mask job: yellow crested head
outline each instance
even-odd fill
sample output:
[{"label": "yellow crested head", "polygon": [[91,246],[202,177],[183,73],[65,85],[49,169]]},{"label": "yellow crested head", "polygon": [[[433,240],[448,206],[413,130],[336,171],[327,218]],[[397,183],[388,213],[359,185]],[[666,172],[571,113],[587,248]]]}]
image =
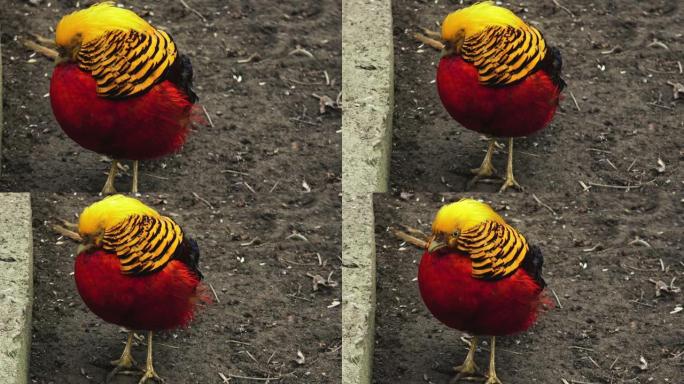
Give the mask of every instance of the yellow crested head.
[{"label": "yellow crested head", "polygon": [[160,216],[155,210],[147,206],[138,200],[120,194],[109,196],[93,204],[83,210],[79,218],[79,234],[86,239],[97,239],[103,234],[105,230],[114,226],[128,217],[135,214],[146,215],[156,217]]},{"label": "yellow crested head", "polygon": [[83,44],[96,39],[106,32],[113,30],[134,30],[140,32],[151,31],[155,29],[152,26],[132,11],[122,8],[117,7],[113,1],[106,1],[95,4],[88,8],[74,12],[63,17],[58,24],[56,29],[55,40],[56,44],[68,53],[70,53]]},{"label": "yellow crested head", "polygon": [[440,208],[436,215],[432,225],[432,230],[433,234],[451,234],[455,232],[461,233],[480,224],[485,221],[494,221],[503,224],[504,220],[486,203],[471,199],[466,198],[456,202],[448,204]]},{"label": "yellow crested head", "polygon": [[443,20],[441,34],[443,40],[452,43],[457,44],[465,39],[478,33],[487,27],[492,26],[510,26],[522,28],[527,24],[508,9],[494,5],[492,1],[484,1],[451,13]]}]

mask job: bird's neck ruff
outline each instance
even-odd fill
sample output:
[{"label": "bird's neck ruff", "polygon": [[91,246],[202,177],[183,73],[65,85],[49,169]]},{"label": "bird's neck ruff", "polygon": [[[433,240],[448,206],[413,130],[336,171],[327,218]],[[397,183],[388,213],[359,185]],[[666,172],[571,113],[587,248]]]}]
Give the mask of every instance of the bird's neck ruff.
[{"label": "bird's neck ruff", "polygon": [[152,26],[132,11],[122,8],[117,7],[114,2],[110,1],[99,3],[85,9],[77,11],[63,17],[60,21],[57,26],[55,37],[55,41],[58,46],[68,49],[94,40],[101,36],[105,33],[114,30],[145,32],[150,32],[154,30]]},{"label": "bird's neck ruff", "polygon": [[115,226],[132,215],[145,215],[155,217],[160,217],[159,213],[136,199],[121,195],[115,195],[107,197],[100,201],[95,203],[84,209],[79,218],[79,233],[83,236],[95,236],[101,234],[106,230]]},{"label": "bird's neck ruff", "polygon": [[492,1],[485,1],[473,5],[453,12],[446,17],[442,24],[442,39],[446,41],[454,43],[458,40],[462,40],[479,33],[488,27],[497,26],[522,28],[526,26],[525,22],[508,9],[494,5]]}]

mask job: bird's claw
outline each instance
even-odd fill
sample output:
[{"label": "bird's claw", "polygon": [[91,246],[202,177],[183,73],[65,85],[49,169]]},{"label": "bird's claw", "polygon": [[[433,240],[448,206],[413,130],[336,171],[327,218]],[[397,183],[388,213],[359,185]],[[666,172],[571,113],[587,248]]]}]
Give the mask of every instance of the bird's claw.
[{"label": "bird's claw", "polygon": [[107,376],[104,383],[108,383],[117,375],[138,375],[141,370],[137,365],[135,361],[131,359],[129,363],[119,363],[120,360],[116,360],[112,361],[112,365],[117,365]]},{"label": "bird's claw", "polygon": [[508,177],[507,177],[504,183],[501,187],[499,191],[499,193],[503,193],[505,191],[509,188],[513,188],[517,189],[522,192],[524,189],[521,185],[517,183],[517,182],[512,175]]},{"label": "bird's claw", "polygon": [[484,384],[503,384],[498,378],[497,376],[489,376]]},{"label": "bird's claw", "polygon": [[106,183],[101,192],[102,192],[102,195],[112,195],[117,193],[117,191],[111,183]]},{"label": "bird's claw", "polygon": [[147,383],[151,381],[159,383],[163,383],[166,381],[156,374],[156,372],[152,369],[147,369],[138,384],[143,384]]},{"label": "bird's claw", "polygon": [[456,384],[459,380],[475,381],[479,381],[483,380],[484,376],[483,374],[479,372],[477,365],[473,362],[469,363],[467,362],[454,368],[455,371],[458,372],[456,376],[450,380],[449,384]]},{"label": "bird's claw", "polygon": [[461,372],[459,372],[456,376],[449,381],[449,384],[456,384],[460,381],[482,381],[485,379],[484,378],[481,374],[476,372],[471,374],[465,374]]}]

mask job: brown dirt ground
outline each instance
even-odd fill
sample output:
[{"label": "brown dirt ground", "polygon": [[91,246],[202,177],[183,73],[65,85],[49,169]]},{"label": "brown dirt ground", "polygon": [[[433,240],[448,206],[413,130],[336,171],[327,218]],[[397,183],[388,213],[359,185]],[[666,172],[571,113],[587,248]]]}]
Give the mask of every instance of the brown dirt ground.
[{"label": "brown dirt ground", "polygon": [[[189,329],[172,332],[158,336],[155,352],[156,370],[170,383],[224,383],[219,374],[262,378],[273,377],[272,383],[339,383],[341,356],[340,306],[329,307],[340,302],[340,286],[313,291],[312,280],[307,274],[318,275],[340,282],[340,215],[329,216],[331,207],[321,194],[273,195],[264,199],[258,206],[234,209],[231,200],[208,199],[213,208],[186,193],[143,195],[142,200],[161,212],[174,218],[198,243],[201,249],[200,265],[207,283],[213,285],[219,300],[201,310]],[[78,294],[72,276],[76,243],[58,237],[47,225],[55,218],[73,219],[86,206],[100,198],[85,194],[35,193],[32,198],[34,231],[35,291],[30,375],[33,383],[101,383],[110,368],[107,362],[121,354],[125,334],[118,327],[104,322],[86,308]],[[133,352],[139,362],[145,362],[145,347],[139,343]],[[119,377],[115,383],[138,383],[135,377]],[[232,378],[229,383],[251,383],[255,381]],[[302,365],[296,362],[298,350],[306,359]],[[307,240],[289,236],[295,232],[305,236]],[[339,211],[339,204],[332,208]]]},{"label": "brown dirt ground", "polygon": [[[209,112],[215,127],[201,127],[191,135],[180,154],[158,160],[141,163],[140,191],[171,192],[191,188],[204,196],[240,192],[250,193],[243,181],[259,192],[268,191],[278,182],[277,191],[300,192],[304,179],[315,191],[331,186],[339,191],[340,165],[340,111],[328,108],[324,114],[319,114],[319,101],[312,94],[325,95],[335,100],[340,90],[341,46],[341,4],[339,0],[285,0],[276,2],[268,0],[221,1],[213,0],[189,0],[185,2],[206,17],[206,23],[179,2],[170,0],[150,2],[131,0],[124,3],[154,24],[169,31],[181,51],[189,55],[195,70],[195,87],[201,103]],[[35,7],[27,1],[0,0],[4,74],[4,119],[2,175],[0,179],[0,190],[13,191],[100,192],[108,166],[98,154],[82,149],[65,135],[53,118],[47,94],[53,64],[43,57],[35,57],[17,41],[32,32],[48,36],[62,15],[73,11],[77,0],[40,0]],[[117,179],[117,185],[123,192],[130,189],[130,174]],[[315,56],[288,54],[299,45]],[[237,63],[255,53],[260,56],[260,60],[244,64]],[[326,85],[325,70],[331,83]]]},{"label": "brown dirt ground", "polygon": [[[536,194],[556,215],[543,207],[530,196],[518,195],[470,194],[486,201],[531,241],[540,246],[544,254],[544,276],[549,287],[555,291],[562,305],[542,315],[536,325],[523,334],[499,338],[497,342],[497,372],[503,383],[681,383],[684,360],[684,312],[672,314],[676,307],[682,305],[682,293],[655,295],[655,286],[648,279],[681,285],[684,275],[684,265],[681,260],[684,209],[678,198],[662,193],[646,198],[628,194],[611,200],[600,194],[585,194],[575,196],[569,194]],[[446,383],[452,375],[451,367],[461,363],[467,353],[466,344],[459,339],[461,332],[449,329],[433,318],[422,303],[415,278],[422,251],[412,246],[403,244],[386,230],[389,226],[408,225],[429,233],[432,217],[443,203],[457,200],[465,195],[447,194],[419,194],[403,197],[376,195],[375,202],[378,268],[378,302],[374,383]],[[480,367],[486,367],[489,351],[480,349],[476,358]],[[653,248],[631,243],[637,237],[647,242]],[[641,370],[641,356],[648,365]]]},{"label": "brown dirt ground", "polygon": [[[658,190],[682,190],[684,148],[684,102],[673,100],[673,89],[666,81],[684,83],[684,76],[677,62],[684,66],[684,4],[677,0],[662,0],[643,2],[621,0],[561,1],[576,18],[549,2],[502,2],[505,6],[540,28],[548,42],[561,50],[564,61],[564,77],[569,85],[556,117],[546,129],[526,139],[516,140],[515,165],[517,180],[531,191],[558,192],[583,190],[578,181],[622,186],[648,183],[644,189],[649,193]],[[457,1],[393,0],[396,70],[396,101],[390,183],[399,191],[462,191],[470,178],[469,169],[479,166],[487,146],[477,133],[464,129],[450,117],[441,104],[434,82],[439,53],[416,42],[411,35],[422,26],[435,30],[448,13],[464,5]],[[506,149],[502,148],[495,157],[495,165],[501,174],[505,169]],[[491,184],[481,183],[473,188],[477,191],[497,191],[501,181]],[[661,173],[656,170],[659,157],[665,163],[665,170]],[[575,95],[580,111],[575,105],[570,92]],[[653,45],[655,39],[668,47]],[[597,191],[607,191],[599,187],[592,187]]]}]

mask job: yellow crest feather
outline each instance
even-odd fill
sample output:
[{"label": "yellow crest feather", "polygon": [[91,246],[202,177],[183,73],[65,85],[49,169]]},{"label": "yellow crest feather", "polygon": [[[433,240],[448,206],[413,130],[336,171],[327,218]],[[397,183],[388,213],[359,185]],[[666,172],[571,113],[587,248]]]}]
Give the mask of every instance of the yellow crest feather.
[{"label": "yellow crest feather", "polygon": [[442,39],[446,41],[454,41],[461,34],[463,38],[467,38],[480,32],[488,26],[502,26],[525,27],[525,22],[508,9],[494,5],[492,1],[484,1],[451,13],[444,20],[442,24]]},{"label": "yellow crest feather", "polygon": [[445,205],[438,211],[433,221],[432,228],[433,233],[444,233],[448,234],[456,231],[463,232],[480,224],[485,221],[493,221],[498,223],[505,224],[505,222],[490,206],[483,202],[472,199],[466,198],[459,201]]},{"label": "yellow crest feather", "polygon": [[152,26],[132,11],[127,9],[117,7],[113,1],[105,1],[91,6],[85,9],[76,11],[63,17],[60,21],[57,26],[55,37],[55,41],[58,46],[66,47],[70,47],[80,43],[86,43],[97,38],[107,31],[118,30],[122,30],[126,31],[133,30],[140,32],[149,32],[155,30]]},{"label": "yellow crest feather", "polygon": [[83,210],[79,218],[79,232],[82,236],[85,235],[93,236],[101,233],[108,228],[116,225],[130,216],[134,214],[145,215],[155,217],[160,217],[159,213],[136,199],[119,194],[107,197],[97,202],[92,204]]}]

